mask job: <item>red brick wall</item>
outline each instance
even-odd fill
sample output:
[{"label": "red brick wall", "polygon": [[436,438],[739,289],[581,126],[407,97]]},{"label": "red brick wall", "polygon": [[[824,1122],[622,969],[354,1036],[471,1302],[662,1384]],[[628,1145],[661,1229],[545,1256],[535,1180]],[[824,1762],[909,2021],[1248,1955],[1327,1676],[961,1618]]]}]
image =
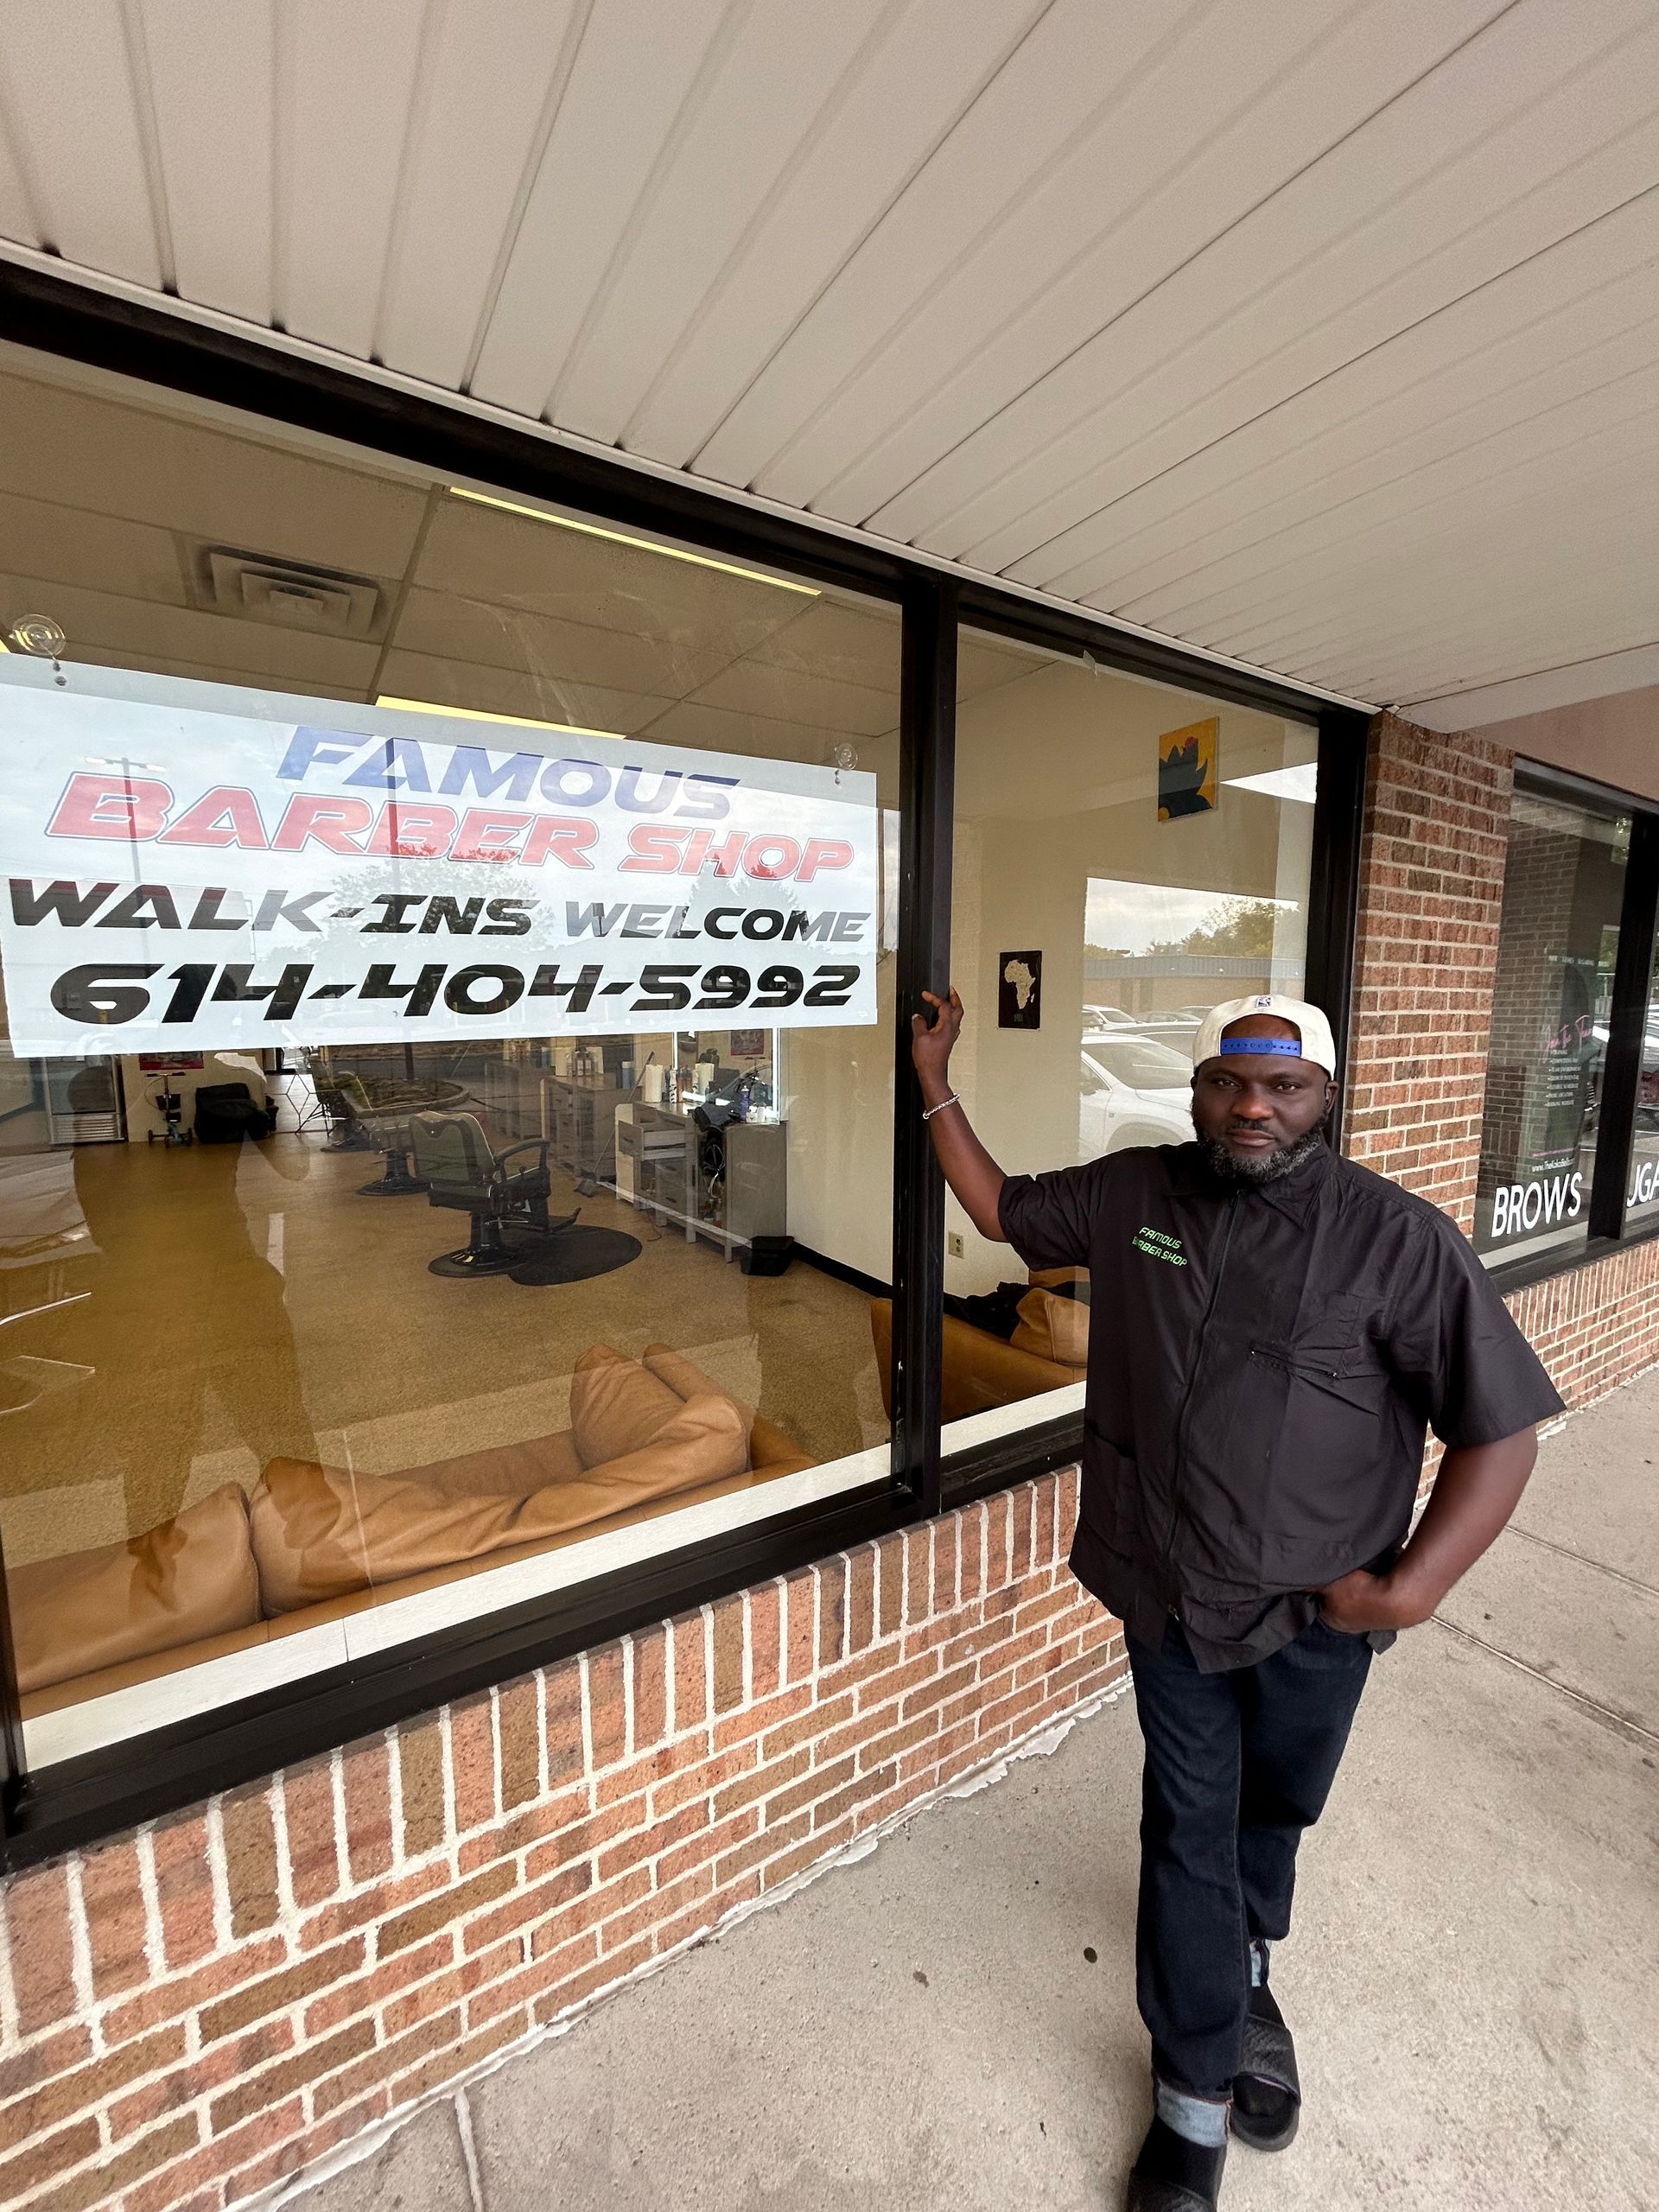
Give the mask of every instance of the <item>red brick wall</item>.
[{"label": "red brick wall", "polygon": [[1600,1261],[1550,1276],[1510,1296],[1507,1302],[1570,1408],[1583,1407],[1659,1361],[1659,1238],[1630,1246]]},{"label": "red brick wall", "polygon": [[1392,716],[1382,716],[1372,730],[1368,766],[1344,1147],[1353,1157],[1441,1206],[1467,1231],[1472,1224],[1512,776],[1510,755],[1491,745],[1428,734]]},{"label": "red brick wall", "polygon": [[10,1882],[0,1926],[0,2202],[22,2212],[72,2212],[118,2202],[126,2212],[203,2212],[245,2197],[753,1903],[1112,1685],[1125,1669],[1117,1628],[1065,1569],[1077,1491],[1075,1471],[1046,1478],[717,1604]]}]

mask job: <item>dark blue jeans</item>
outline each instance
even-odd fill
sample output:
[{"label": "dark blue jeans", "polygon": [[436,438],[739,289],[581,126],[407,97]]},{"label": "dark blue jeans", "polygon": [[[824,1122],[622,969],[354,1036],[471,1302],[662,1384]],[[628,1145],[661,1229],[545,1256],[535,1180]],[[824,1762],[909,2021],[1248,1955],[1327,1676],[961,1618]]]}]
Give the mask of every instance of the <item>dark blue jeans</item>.
[{"label": "dark blue jeans", "polygon": [[1236,2071],[1249,1989],[1249,1945],[1255,1938],[1280,1939],[1288,1932],[1297,1849],[1302,1833],[1319,1817],[1339,1764],[1373,1655],[1368,1643],[1316,1622],[1293,1643],[1256,1664],[1227,1672],[1200,1674],[1179,1623],[1171,1618],[1160,1650],[1129,1637],[1128,1646],[1145,1750],[1137,1944],[1137,1995],[1159,2078],[1199,2096],[1225,2097]]}]

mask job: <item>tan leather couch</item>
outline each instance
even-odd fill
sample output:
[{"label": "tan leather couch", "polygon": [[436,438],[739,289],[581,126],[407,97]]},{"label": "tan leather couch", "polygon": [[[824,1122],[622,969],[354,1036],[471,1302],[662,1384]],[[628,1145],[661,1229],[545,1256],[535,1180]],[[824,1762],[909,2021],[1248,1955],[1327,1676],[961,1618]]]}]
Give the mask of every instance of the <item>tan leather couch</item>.
[{"label": "tan leather couch", "polygon": [[139,1538],[13,1569],[8,1581],[24,1717],[29,1718],[663,1513],[815,1465],[786,1434],[741,1405],[682,1353],[652,1344],[637,1361],[601,1344],[582,1356],[572,1378],[570,1429],[527,1443],[496,1447],[387,1476],[354,1475],[314,1462],[270,1462],[251,1500],[230,1484]]},{"label": "tan leather couch", "polygon": [[[1065,1279],[1065,1270],[1033,1277],[1033,1289],[1019,1307],[1020,1322],[1012,1338],[1005,1341],[949,1314],[944,1317],[942,1419],[946,1423],[1083,1381],[1086,1370],[1089,1311],[1087,1304],[1054,1295],[1047,1286]],[[892,1301],[879,1299],[871,1303],[871,1322],[885,1405],[891,1419]]]}]

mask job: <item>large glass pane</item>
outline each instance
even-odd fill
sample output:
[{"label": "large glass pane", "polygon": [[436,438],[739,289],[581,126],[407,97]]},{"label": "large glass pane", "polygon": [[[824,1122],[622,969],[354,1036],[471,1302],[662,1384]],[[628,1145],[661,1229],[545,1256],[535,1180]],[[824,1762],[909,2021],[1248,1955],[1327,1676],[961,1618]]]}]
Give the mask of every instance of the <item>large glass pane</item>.
[{"label": "large glass pane", "polygon": [[1518,782],[1512,802],[1481,1141],[1475,1236],[1478,1249],[1491,1264],[1580,1243],[1586,1238],[1605,1058],[1630,828],[1630,816],[1598,810],[1529,790]]},{"label": "large glass pane", "polygon": [[1,379],[0,535],[9,621],[39,615],[65,633],[59,659],[0,657],[0,843],[5,1029],[0,1083],[0,1519],[32,1758],[41,1763],[887,1476],[884,1314],[890,1253],[899,620],[889,607],[351,455],[42,372]]},{"label": "large glass pane", "polygon": [[[1011,1173],[1072,1165],[1131,1147],[1180,1143],[1191,1138],[1192,1043],[1211,1006],[1261,990],[1302,993],[1317,752],[1314,728],[984,635],[964,633],[960,657],[952,969],[969,1012],[952,1077],[991,1152]],[[952,1200],[947,1218],[946,1446],[955,1448],[1080,1403],[1089,1323],[1086,1281],[1065,1273],[1030,1279],[1005,1245],[982,1240]]]}]

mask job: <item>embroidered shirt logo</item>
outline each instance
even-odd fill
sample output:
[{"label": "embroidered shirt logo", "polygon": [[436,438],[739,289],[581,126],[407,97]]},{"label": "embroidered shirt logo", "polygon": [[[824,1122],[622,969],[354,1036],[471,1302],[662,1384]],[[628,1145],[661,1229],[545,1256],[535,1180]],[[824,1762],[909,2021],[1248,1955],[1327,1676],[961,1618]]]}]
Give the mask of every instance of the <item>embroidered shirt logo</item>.
[{"label": "embroidered shirt logo", "polygon": [[1188,1263],[1182,1253],[1180,1238],[1144,1225],[1135,1232],[1131,1241],[1134,1249],[1145,1255],[1178,1267],[1184,1267]]}]

